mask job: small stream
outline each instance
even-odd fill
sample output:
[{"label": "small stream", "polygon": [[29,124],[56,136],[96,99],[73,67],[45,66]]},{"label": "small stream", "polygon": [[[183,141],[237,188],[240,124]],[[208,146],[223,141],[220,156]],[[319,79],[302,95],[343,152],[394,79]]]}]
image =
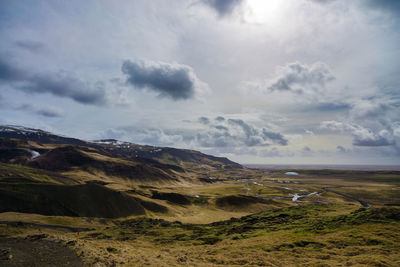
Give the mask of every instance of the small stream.
[{"label": "small stream", "polygon": [[[272,188],[283,189],[290,191],[297,191],[302,192],[302,194],[298,193],[291,194],[290,193],[288,198],[292,200],[294,202],[320,202],[318,201],[301,201],[298,199],[314,195],[319,195],[319,192],[309,192],[303,189],[296,189],[285,186],[286,187],[278,186],[274,186],[266,185],[250,180],[241,179],[237,181],[241,182],[246,183],[245,190],[247,196],[251,190],[249,183],[251,182],[255,185],[259,186]],[[269,179],[268,181],[283,184],[304,184],[299,182],[294,181],[290,181],[273,179]],[[275,198],[279,198],[281,199],[286,198],[288,197],[284,197],[272,196],[271,197]],[[259,196],[258,194],[255,196],[262,197],[267,197],[265,196]]]},{"label": "small stream", "polygon": [[314,195],[319,195],[319,192],[310,192],[312,193],[307,193],[303,195],[298,194],[296,193],[291,196],[293,196],[292,199],[293,202],[303,202],[298,200],[301,198],[302,198]]},{"label": "small stream", "polygon": [[[265,185],[251,180],[241,179],[236,181],[246,183],[245,191],[247,196],[251,190],[248,183],[252,182],[255,185],[265,187],[283,189],[293,191],[298,191],[298,193],[289,194],[289,199],[290,197],[293,203],[302,202],[320,203],[320,201],[302,201],[299,199],[315,195],[319,196],[320,192],[314,191],[315,192],[310,192],[304,189],[298,189],[292,188],[285,186],[275,186]],[[329,189],[330,188],[335,188],[340,186],[334,187],[322,187],[321,189],[327,192],[330,192],[344,197],[350,199],[357,201],[364,207],[372,207],[365,202],[354,197],[340,192]],[[281,184],[305,184],[300,182],[294,181],[283,180],[273,179],[268,179],[269,182],[273,182]],[[274,198],[281,198],[283,199],[288,197],[281,196],[283,197],[275,196],[267,196]],[[268,197],[266,196],[258,196],[261,197]]]},{"label": "small stream", "polygon": [[330,192],[344,197],[349,199],[357,201],[364,207],[368,208],[372,207],[372,206],[363,201],[356,198],[352,196],[336,191],[329,189],[329,187],[322,187],[324,188],[320,188],[328,192]]}]

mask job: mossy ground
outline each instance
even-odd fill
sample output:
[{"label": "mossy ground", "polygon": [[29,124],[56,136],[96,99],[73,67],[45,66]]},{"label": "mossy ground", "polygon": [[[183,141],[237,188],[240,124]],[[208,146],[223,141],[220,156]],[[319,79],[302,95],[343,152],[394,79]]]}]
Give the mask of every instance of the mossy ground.
[{"label": "mossy ground", "polygon": [[[365,209],[346,205],[331,204],[327,205],[307,205],[267,211],[239,218],[208,224],[187,224],[143,217],[115,220],[110,224],[102,225],[97,222],[95,230],[81,233],[78,239],[76,233],[58,232],[43,229],[39,231],[49,233],[49,239],[61,240],[67,246],[74,248],[88,266],[99,264],[107,266],[119,265],[136,266],[334,266],[397,266],[400,262],[400,208],[375,208]],[[1,225],[0,235],[16,235],[31,234],[39,229],[13,227]]]},{"label": "mossy ground", "polygon": [[[81,218],[14,213],[0,213],[0,221],[19,221],[62,226],[92,228],[93,230],[78,233],[63,229],[55,229],[42,226],[0,224],[0,238],[15,237],[46,233],[48,237],[74,249],[87,266],[185,266],[400,266],[400,212],[397,193],[400,177],[399,173],[353,172],[300,172],[299,177],[289,177],[281,173],[266,174],[263,170],[243,170],[241,175],[239,170],[225,170],[208,176],[224,180],[209,183],[185,185],[177,184],[144,186],[133,184],[129,194],[144,201],[151,201],[167,208],[168,213],[146,211],[145,215],[117,219]],[[217,205],[217,200],[229,196],[243,197],[247,195],[274,202],[249,203],[243,207],[227,202],[228,208]],[[38,181],[48,173],[25,167],[19,167],[13,170],[7,165],[1,165],[5,173],[24,174]],[[190,204],[181,205],[167,200],[150,198],[154,190],[159,192],[181,194],[190,200]],[[325,186],[370,203],[373,208],[362,208],[359,202],[324,190]],[[320,194],[302,198],[302,202],[293,203],[291,199],[294,193],[304,194],[316,191]]]}]

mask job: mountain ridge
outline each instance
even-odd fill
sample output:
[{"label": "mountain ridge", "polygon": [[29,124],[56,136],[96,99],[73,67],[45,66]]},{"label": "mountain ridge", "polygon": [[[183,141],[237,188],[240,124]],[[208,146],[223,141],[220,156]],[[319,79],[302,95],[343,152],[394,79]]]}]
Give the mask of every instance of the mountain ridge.
[{"label": "mountain ridge", "polygon": [[129,142],[121,141],[114,139],[106,139],[91,141],[87,141],[76,138],[67,137],[39,129],[30,128],[16,125],[0,125],[0,137],[7,138],[38,142],[44,144],[53,144],[74,145],[91,147],[104,149],[113,153],[116,153],[125,157],[134,158],[143,158],[155,160],[165,164],[176,165],[183,167],[191,167],[195,164],[201,165],[207,167],[228,169],[237,168],[243,168],[240,164],[232,161],[227,158],[210,155],[194,150],[186,149],[181,149],[170,147],[162,147],[147,145],[141,145]]}]

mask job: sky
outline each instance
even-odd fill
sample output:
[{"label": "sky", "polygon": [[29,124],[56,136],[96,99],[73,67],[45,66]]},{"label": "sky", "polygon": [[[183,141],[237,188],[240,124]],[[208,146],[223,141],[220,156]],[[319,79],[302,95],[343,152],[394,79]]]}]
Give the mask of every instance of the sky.
[{"label": "sky", "polygon": [[88,140],[106,139],[110,138],[142,144],[193,149],[217,156],[223,156],[240,163],[269,164],[347,164],[398,165],[400,161],[400,1],[394,0],[154,0],[29,1],[0,0],[0,125],[21,125]]}]

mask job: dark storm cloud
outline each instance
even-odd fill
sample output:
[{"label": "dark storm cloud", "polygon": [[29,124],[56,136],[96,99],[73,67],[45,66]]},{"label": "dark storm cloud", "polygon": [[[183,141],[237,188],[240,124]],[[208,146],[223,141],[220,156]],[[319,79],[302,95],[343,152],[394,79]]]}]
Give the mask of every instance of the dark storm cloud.
[{"label": "dark storm cloud", "polygon": [[309,0],[309,1],[322,4],[326,4],[337,0]]},{"label": "dark storm cloud", "polygon": [[260,129],[249,124],[239,119],[228,119],[228,124],[233,125],[239,126],[243,131],[245,135],[246,139],[244,139],[246,146],[252,146],[263,145],[268,144],[268,141],[272,141],[274,143],[282,145],[287,145],[288,140],[284,138],[282,134],[275,132],[270,131],[265,128]]},{"label": "dark storm cloud", "polygon": [[63,117],[63,115],[59,112],[55,110],[47,109],[39,109],[41,110],[37,110],[36,113],[43,116],[48,117]]},{"label": "dark storm cloud", "polygon": [[193,98],[196,92],[201,88],[201,83],[190,66],[175,63],[171,63],[147,61],[135,61],[125,60],[122,66],[122,72],[128,76],[127,81],[130,84],[135,88],[141,89],[146,88],[153,91],[158,92],[160,97],[167,97],[176,100]]},{"label": "dark storm cloud", "polygon": [[396,0],[367,0],[366,3],[369,7],[373,8],[377,8],[385,10],[393,13],[397,15],[400,15],[400,1]]},{"label": "dark storm cloud", "polygon": [[395,144],[394,140],[391,138],[386,136],[382,136],[376,135],[372,138],[360,138],[356,137],[353,141],[353,144],[357,146],[367,146],[371,147],[378,146],[390,146]]},{"label": "dark storm cloud", "polygon": [[225,118],[221,116],[217,116],[215,119],[215,121],[220,122],[221,122],[225,121]]},{"label": "dark storm cloud", "polygon": [[106,96],[104,88],[100,86],[91,87],[85,82],[71,74],[66,72],[51,73],[44,73],[36,74],[28,70],[21,69],[6,61],[0,58],[0,82],[7,83],[11,85],[15,89],[30,93],[49,93],[61,97],[69,98],[83,104],[102,105],[106,103]]},{"label": "dark storm cloud", "polygon": [[215,123],[206,124],[206,128],[198,130],[196,136],[195,141],[198,146],[210,148],[215,147],[250,147],[276,145],[287,145],[288,141],[281,133],[271,131],[264,127],[260,128],[246,122],[240,119],[230,119],[224,120],[220,119]]},{"label": "dark storm cloud", "polygon": [[43,43],[29,40],[24,40],[20,41],[16,41],[15,44],[18,47],[24,49],[33,53],[40,53],[45,51],[46,49],[45,45]]},{"label": "dark storm cloud", "polygon": [[201,117],[197,120],[201,123],[204,124],[209,124],[210,122],[210,120],[206,117]]},{"label": "dark storm cloud", "polygon": [[221,17],[232,14],[233,11],[245,1],[243,0],[202,0],[202,2],[215,10],[218,14]]},{"label": "dark storm cloud", "polygon": [[266,137],[272,140],[273,140],[278,144],[283,145],[287,145],[288,143],[288,141],[281,133],[268,131],[264,128],[263,129],[262,134],[265,140],[265,136]]},{"label": "dark storm cloud", "polygon": [[100,86],[93,88],[90,87],[84,82],[70,74],[61,72],[56,74],[42,74],[34,75],[30,77],[27,84],[19,87],[21,89],[26,92],[31,93],[50,93],[57,96],[62,97],[66,97],[74,100],[79,103],[86,104],[102,105],[106,103],[105,94],[104,88]]},{"label": "dark storm cloud", "polygon": [[63,117],[63,113],[60,111],[54,108],[48,107],[43,108],[39,108],[31,104],[23,104],[21,105],[16,107],[13,109],[18,110],[25,111],[30,113],[40,115],[45,117],[54,118],[59,117]]},{"label": "dark storm cloud", "polygon": [[287,140],[282,134],[268,130],[267,128],[259,128],[249,124],[240,119],[228,119],[226,126],[228,129],[227,133],[234,139],[247,146],[261,146],[275,144],[283,145],[287,145]]},{"label": "dark storm cloud", "polygon": [[393,129],[387,129],[373,130],[358,124],[354,123],[343,122],[333,121],[325,121],[320,125],[324,128],[332,130],[346,133],[350,133],[353,137],[353,145],[358,146],[366,146],[370,147],[383,146],[390,146],[396,144]]},{"label": "dark storm cloud", "polygon": [[272,145],[287,145],[288,141],[282,134],[271,131],[264,127],[260,128],[238,119],[228,119],[221,123],[217,124],[210,122],[206,124],[200,124],[201,128],[180,128],[168,129],[146,128],[131,126],[123,127],[107,130],[100,138],[112,138],[116,136],[125,139],[136,138],[130,141],[146,144],[165,146],[193,147],[210,149],[215,148],[221,149],[226,148],[266,147]]},{"label": "dark storm cloud", "polygon": [[215,129],[224,131],[228,131],[228,128],[224,126],[220,125],[216,125],[215,127],[214,125]]},{"label": "dark storm cloud", "polygon": [[[400,1],[398,0],[362,0],[358,2],[365,7],[369,9],[378,9],[389,12],[399,17],[400,13]],[[309,0],[309,1],[322,4],[326,4],[337,1],[338,0]]]},{"label": "dark storm cloud", "polygon": [[157,128],[148,128],[133,126],[123,126],[120,127],[109,129],[100,134],[100,139],[116,139],[123,140],[140,144],[152,145],[161,146],[172,146],[177,147],[183,144],[188,145],[194,138],[194,134],[191,134],[179,129],[175,129],[174,131],[161,129]]},{"label": "dark storm cloud", "polygon": [[26,78],[26,73],[18,68],[14,66],[2,58],[0,56],[0,81],[15,81],[22,80]]},{"label": "dark storm cloud", "polygon": [[400,114],[397,106],[398,102],[396,100],[386,99],[372,98],[370,99],[363,99],[353,103],[346,117],[346,120],[340,121],[324,121],[321,125],[323,128],[350,134],[353,136],[353,145],[360,146],[376,147],[379,146],[391,146],[398,147],[400,135],[400,123],[398,119]]},{"label": "dark storm cloud", "polygon": [[4,98],[0,92],[0,108],[4,108],[2,107],[6,106],[4,100]]},{"label": "dark storm cloud", "polygon": [[326,112],[334,111],[338,111],[351,109],[349,108],[352,106],[346,103],[338,102],[321,102],[323,103],[318,103],[313,109],[320,111],[328,111]]},{"label": "dark storm cloud", "polygon": [[269,85],[268,90],[271,91],[290,91],[299,94],[307,93],[311,93],[319,91],[325,87],[326,83],[335,79],[328,68],[324,63],[316,63],[312,65],[307,65],[296,62],[295,63],[291,63],[282,68],[278,77]]}]

